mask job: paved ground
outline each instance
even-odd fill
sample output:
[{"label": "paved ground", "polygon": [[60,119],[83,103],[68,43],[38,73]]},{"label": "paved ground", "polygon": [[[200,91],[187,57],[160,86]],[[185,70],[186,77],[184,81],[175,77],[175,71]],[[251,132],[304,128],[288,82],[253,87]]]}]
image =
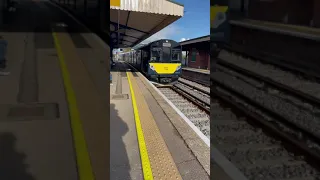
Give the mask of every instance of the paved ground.
[{"label": "paved ground", "polygon": [[[8,62],[8,69],[12,74],[8,76],[0,76],[0,179],[47,180],[74,180],[78,179],[76,156],[64,86],[59,63],[52,34],[52,27],[61,22],[67,24],[73,47],[83,63],[93,84],[92,88],[103,103],[102,108],[109,103],[108,80],[105,49],[94,37],[68,16],[47,1],[41,1],[21,0],[17,6],[17,11],[5,20],[6,24],[0,28],[0,33],[9,43],[7,56]],[[94,119],[89,126],[88,120],[82,123],[87,123],[84,131],[88,145],[88,150],[91,154],[92,166],[96,179],[105,179],[105,170],[109,162],[108,156],[109,152],[108,146],[109,142],[109,129],[107,121]],[[104,116],[109,117],[109,110],[104,110]],[[83,105],[79,109],[88,107]],[[82,98],[81,103],[86,104]],[[86,92],[75,92],[79,94]],[[75,72],[71,75],[76,76]],[[100,128],[93,127],[98,125]]]},{"label": "paved ground", "polygon": [[[115,180],[128,180],[126,179],[138,180],[143,179],[140,156],[139,148],[137,138],[136,128],[133,111],[128,80],[125,71],[126,67],[121,64],[116,64],[118,65],[114,67],[114,71],[112,73],[113,79],[113,83],[110,87],[110,135],[110,167],[111,170],[110,175],[110,179]],[[124,95],[128,98],[116,98],[120,95]]]}]

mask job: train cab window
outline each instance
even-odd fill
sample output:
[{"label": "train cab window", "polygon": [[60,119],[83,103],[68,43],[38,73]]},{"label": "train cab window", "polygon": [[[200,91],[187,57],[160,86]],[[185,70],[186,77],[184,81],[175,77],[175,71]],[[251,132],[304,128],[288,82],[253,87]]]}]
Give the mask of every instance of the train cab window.
[{"label": "train cab window", "polygon": [[180,52],[182,51],[175,49],[173,49],[172,52],[172,61],[180,61]]},{"label": "train cab window", "polygon": [[161,48],[157,48],[155,47],[151,49],[151,57],[150,62],[160,62],[161,56]]}]

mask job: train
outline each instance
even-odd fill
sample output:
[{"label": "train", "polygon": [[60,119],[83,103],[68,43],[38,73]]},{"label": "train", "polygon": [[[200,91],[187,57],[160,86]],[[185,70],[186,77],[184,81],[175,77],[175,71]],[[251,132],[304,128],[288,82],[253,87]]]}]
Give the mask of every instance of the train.
[{"label": "train", "polygon": [[225,45],[229,43],[230,39],[230,35],[229,12],[229,5],[228,7],[229,1],[227,0],[211,0],[210,3],[210,54],[211,58],[210,69],[211,71],[215,71],[215,66],[217,62],[217,57],[218,57],[221,50],[222,49],[223,49]]},{"label": "train", "polygon": [[172,83],[176,82],[181,75],[182,71],[181,65],[182,57],[182,47],[179,42],[173,40],[167,39],[163,39],[154,41],[144,46],[138,48],[128,53],[123,54],[122,59],[133,66],[145,75],[149,80],[154,81],[158,83]]}]

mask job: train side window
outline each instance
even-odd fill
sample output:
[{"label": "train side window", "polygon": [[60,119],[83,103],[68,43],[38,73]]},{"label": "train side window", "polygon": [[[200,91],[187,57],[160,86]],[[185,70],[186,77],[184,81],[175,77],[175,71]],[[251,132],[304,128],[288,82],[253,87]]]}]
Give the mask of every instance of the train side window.
[{"label": "train side window", "polygon": [[180,61],[180,52],[182,51],[173,49],[172,52],[172,61]]}]

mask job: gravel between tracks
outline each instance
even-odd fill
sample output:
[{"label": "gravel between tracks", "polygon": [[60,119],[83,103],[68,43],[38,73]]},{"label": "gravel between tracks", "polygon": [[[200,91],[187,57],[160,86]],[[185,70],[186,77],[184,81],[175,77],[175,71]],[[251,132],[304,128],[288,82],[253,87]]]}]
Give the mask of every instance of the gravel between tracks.
[{"label": "gravel between tracks", "polygon": [[206,136],[210,139],[210,119],[209,115],[190,102],[182,96],[177,93],[171,89],[169,88],[159,88],[160,91],[177,107],[193,124]]},{"label": "gravel between tracks", "polygon": [[313,178],[319,175],[317,170],[309,165],[300,157],[296,157],[281,146],[282,143],[266,135],[261,129],[248,124],[246,117],[239,114],[234,114],[232,110],[227,109],[219,104],[221,102],[216,102],[215,109],[211,109],[211,117],[213,120],[211,123],[211,145],[216,147],[234,164],[241,170],[248,179],[253,180],[267,180],[297,178],[297,180],[304,180],[308,178]]},{"label": "gravel between tracks", "polygon": [[218,65],[217,66],[218,71],[220,71],[224,72],[241,80],[251,85],[252,86],[256,87],[256,88],[264,91],[268,94],[272,95],[289,103],[293,104],[298,107],[307,111],[309,111],[315,114],[316,114],[320,113],[320,109],[316,106],[310,105],[312,104],[307,103],[303,100],[285,92],[280,91],[277,89],[271,86],[269,86],[263,82],[262,81],[258,81],[252,78],[245,75],[239,74],[239,73],[225,67]]},{"label": "gravel between tracks", "polygon": [[179,78],[179,81],[181,81],[190,85],[190,86],[197,87],[197,88],[202,89],[208,93],[209,95],[210,93],[210,87],[204,86],[195,82],[188,80],[184,78]]},{"label": "gravel between tracks", "polygon": [[228,62],[236,65],[243,68],[251,71],[260,75],[269,77],[273,80],[283,84],[294,88],[320,99],[320,84],[314,81],[308,80],[304,78],[294,74],[292,72],[288,72],[281,69],[273,65],[265,64],[258,61],[242,57],[238,55],[236,55],[226,51],[222,51],[219,57],[224,60]]},{"label": "gravel between tracks", "polygon": [[241,93],[271,110],[280,114],[294,123],[303,127],[318,136],[320,136],[320,123],[319,119],[316,115],[310,114],[310,112],[303,110],[298,107],[293,105],[290,103],[286,102],[279,98],[272,95],[268,94],[263,91],[257,89],[247,83],[237,79],[225,73],[221,72],[215,72],[213,77],[216,80],[230,87],[236,91]]},{"label": "gravel between tracks", "polygon": [[[320,177],[318,171],[306,163],[302,157],[296,157],[284,149],[281,145],[281,143],[274,140],[270,140],[255,130],[253,130],[242,121],[233,122],[234,124],[218,128],[212,125],[212,131],[211,136],[221,143],[220,148],[229,159],[235,164],[250,179],[288,179],[292,178],[302,180],[318,180]],[[270,88],[263,83],[230,70],[220,70],[214,73],[211,77],[227,86],[251,99],[270,110],[276,112],[296,124],[318,136],[320,136],[319,108],[310,105],[296,98],[275,89]],[[320,84],[309,81],[270,65],[266,65],[261,63],[224,52],[219,57],[228,62],[263,76],[268,75],[273,80],[300,90],[307,93],[320,93]],[[311,91],[303,88],[312,88],[318,86],[318,90]],[[224,116],[234,119],[235,115],[226,115],[224,112]],[[314,146],[319,146],[311,142],[308,142],[309,147]],[[256,111],[250,105],[246,104],[249,109]],[[232,144],[225,147],[224,143]],[[286,127],[281,127],[287,132]],[[211,118],[213,118],[214,114],[211,113]],[[226,134],[225,131],[232,131]],[[270,147],[269,151],[266,147]],[[259,145],[261,150],[259,152]],[[213,121],[212,124],[217,122]]]},{"label": "gravel between tracks", "polygon": [[[186,85],[178,82],[173,86],[180,88],[182,90],[186,91],[194,96],[198,99],[206,103],[208,107],[209,105],[210,107],[210,98],[209,94],[206,94],[195,89],[193,89],[191,85]],[[193,84],[195,84],[194,82]]]}]

